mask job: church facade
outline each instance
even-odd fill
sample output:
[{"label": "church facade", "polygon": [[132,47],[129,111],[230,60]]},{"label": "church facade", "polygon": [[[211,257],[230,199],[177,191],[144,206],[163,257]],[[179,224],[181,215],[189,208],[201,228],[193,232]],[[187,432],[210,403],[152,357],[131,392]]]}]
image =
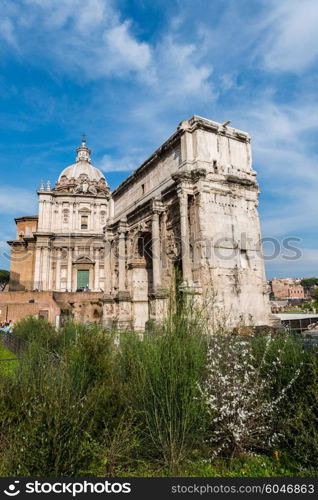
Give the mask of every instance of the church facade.
[{"label": "church facade", "polygon": [[17,239],[8,242],[11,247],[11,292],[26,291],[36,294],[51,292],[66,303],[91,294],[97,297],[102,310],[101,319],[106,326],[115,322],[123,328],[129,326],[142,331],[149,320],[159,321],[165,316],[169,295],[176,272],[181,274],[181,293],[191,293],[199,302],[213,294],[213,314],[225,317],[230,325],[262,325],[270,323],[270,309],[262,254],[260,244],[260,226],[257,206],[259,190],[255,172],[252,167],[250,136],[246,133],[204,118],[194,116],[179,125],[175,133],[116,189],[111,192],[103,173],[92,165],[89,149],[84,138],[78,150],[75,163],[63,170],[54,186],[42,184],[38,192],[39,204],[38,215],[17,218]]}]

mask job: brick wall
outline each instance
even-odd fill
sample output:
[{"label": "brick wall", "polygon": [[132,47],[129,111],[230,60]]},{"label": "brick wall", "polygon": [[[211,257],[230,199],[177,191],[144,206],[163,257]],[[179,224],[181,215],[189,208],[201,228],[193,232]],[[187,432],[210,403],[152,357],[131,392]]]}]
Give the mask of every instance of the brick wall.
[{"label": "brick wall", "polygon": [[40,314],[47,317],[50,322],[55,323],[56,317],[60,315],[60,308],[54,299],[53,292],[29,292],[12,291],[0,293],[0,322],[11,320],[15,322],[28,316],[34,316],[38,317]]}]

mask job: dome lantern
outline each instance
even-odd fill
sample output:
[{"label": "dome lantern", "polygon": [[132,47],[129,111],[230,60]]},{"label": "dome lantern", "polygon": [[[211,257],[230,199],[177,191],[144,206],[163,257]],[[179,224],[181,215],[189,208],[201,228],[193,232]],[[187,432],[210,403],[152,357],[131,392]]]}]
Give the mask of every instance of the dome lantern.
[{"label": "dome lantern", "polygon": [[84,135],[83,133],[81,146],[76,149],[77,153],[76,162],[84,161],[85,162],[91,163],[91,160],[90,155],[91,151],[87,146],[85,133]]}]

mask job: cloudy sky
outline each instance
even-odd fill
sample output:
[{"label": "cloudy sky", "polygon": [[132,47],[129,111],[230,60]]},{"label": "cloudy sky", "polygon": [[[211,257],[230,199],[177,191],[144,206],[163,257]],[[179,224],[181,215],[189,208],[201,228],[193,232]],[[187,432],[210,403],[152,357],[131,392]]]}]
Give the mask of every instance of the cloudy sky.
[{"label": "cloudy sky", "polygon": [[[247,131],[252,135],[254,162],[261,188],[260,209],[263,237],[277,238],[281,245],[286,238],[297,238],[296,246],[301,249],[302,257],[296,260],[285,259],[294,253],[283,250],[277,258],[267,262],[267,276],[298,276],[318,275],[317,201],[318,181],[318,100],[317,96],[318,80],[318,0],[0,0],[0,92],[1,134],[0,232],[1,248],[0,267],[8,267],[4,241],[15,236],[13,216],[37,213],[36,195],[41,179],[55,181],[61,169],[72,162],[83,131],[93,152],[93,163],[105,172],[111,188],[115,187],[172,133],[180,121],[196,114],[221,122],[231,119],[233,126]],[[273,243],[268,243],[265,248],[268,256],[272,253]]]}]

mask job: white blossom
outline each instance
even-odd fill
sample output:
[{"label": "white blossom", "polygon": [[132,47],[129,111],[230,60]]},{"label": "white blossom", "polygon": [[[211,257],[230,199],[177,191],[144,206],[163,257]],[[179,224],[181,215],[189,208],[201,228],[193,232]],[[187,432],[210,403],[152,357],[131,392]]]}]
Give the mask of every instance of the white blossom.
[{"label": "white blossom", "polygon": [[[283,348],[276,351],[276,357],[273,361],[268,355],[273,338],[269,334],[266,338],[264,352],[258,365],[252,350],[252,343],[248,340],[232,337],[226,337],[213,334],[208,352],[207,376],[205,382],[200,388],[203,397],[211,420],[211,435],[209,439],[212,449],[212,458],[226,450],[231,450],[233,453],[256,449],[266,448],[275,444],[281,436],[272,431],[272,420],[277,407],[299,375],[299,369],[275,399],[268,400],[272,382],[282,365]],[[288,341],[286,336],[284,344]]]}]

